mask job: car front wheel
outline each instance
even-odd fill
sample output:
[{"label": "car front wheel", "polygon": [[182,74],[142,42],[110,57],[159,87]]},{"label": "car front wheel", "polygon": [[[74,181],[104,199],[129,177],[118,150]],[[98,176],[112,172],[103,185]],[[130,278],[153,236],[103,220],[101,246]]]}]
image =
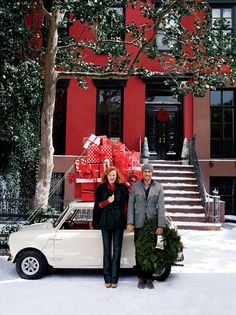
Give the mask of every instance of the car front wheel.
[{"label": "car front wheel", "polygon": [[170,274],[171,272],[171,266],[170,266],[163,268],[162,272],[158,273],[160,274],[154,273],[153,275],[153,279],[154,279],[160,282],[165,281]]},{"label": "car front wheel", "polygon": [[23,251],[19,256],[16,261],[16,270],[20,277],[24,279],[38,279],[44,276],[47,270],[47,263],[43,255],[35,251]]}]

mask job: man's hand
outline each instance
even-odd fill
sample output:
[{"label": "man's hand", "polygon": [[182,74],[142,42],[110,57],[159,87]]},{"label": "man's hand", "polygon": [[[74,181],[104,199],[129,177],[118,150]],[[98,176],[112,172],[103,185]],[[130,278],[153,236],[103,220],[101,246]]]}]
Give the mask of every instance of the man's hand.
[{"label": "man's hand", "polygon": [[129,232],[129,233],[134,231],[134,225],[130,224],[127,224],[127,232]]},{"label": "man's hand", "polygon": [[108,199],[109,203],[112,203],[114,200],[114,194],[112,194]]},{"label": "man's hand", "polygon": [[160,227],[158,228],[157,228],[155,233],[157,234],[155,235],[162,235],[163,233],[163,229],[164,228]]}]

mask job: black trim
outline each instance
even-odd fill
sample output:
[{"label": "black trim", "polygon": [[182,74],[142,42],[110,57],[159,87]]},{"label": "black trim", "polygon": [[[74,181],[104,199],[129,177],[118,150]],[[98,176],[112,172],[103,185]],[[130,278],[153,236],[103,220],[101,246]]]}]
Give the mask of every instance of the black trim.
[{"label": "black trim", "polygon": [[225,6],[226,5],[231,4],[229,5],[236,4],[236,0],[208,0],[208,3],[211,4],[220,4]]},{"label": "black trim", "polygon": [[127,80],[108,79],[107,79],[94,79],[92,80],[95,86],[95,87],[100,88],[113,89],[118,88],[122,88],[126,87],[127,81]]}]

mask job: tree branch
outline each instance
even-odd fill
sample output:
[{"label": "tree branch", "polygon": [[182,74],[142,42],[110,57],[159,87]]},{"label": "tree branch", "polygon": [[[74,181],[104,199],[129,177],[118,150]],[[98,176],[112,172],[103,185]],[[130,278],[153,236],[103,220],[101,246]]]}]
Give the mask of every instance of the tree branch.
[{"label": "tree branch", "polygon": [[144,44],[140,49],[136,55],[133,61],[130,66],[130,70],[131,69],[134,67],[138,60],[141,55],[146,47],[151,43],[156,35],[157,32],[163,19],[180,0],[174,0],[169,6],[168,8],[163,10],[158,19],[154,24],[153,31],[153,33],[150,39],[144,43]]},{"label": "tree branch", "polygon": [[52,16],[52,14],[46,9],[44,5],[43,0],[36,0],[36,2],[41,8],[44,13],[44,14],[49,20]]}]

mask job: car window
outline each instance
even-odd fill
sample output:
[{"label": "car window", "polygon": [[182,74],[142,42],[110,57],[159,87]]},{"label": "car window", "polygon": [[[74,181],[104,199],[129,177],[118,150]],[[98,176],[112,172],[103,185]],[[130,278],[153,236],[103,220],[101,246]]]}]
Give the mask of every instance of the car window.
[{"label": "car window", "polygon": [[64,229],[68,230],[69,229],[92,229],[92,209],[84,209],[78,208],[80,209],[74,209],[74,210],[66,219],[64,223],[61,228]]}]

